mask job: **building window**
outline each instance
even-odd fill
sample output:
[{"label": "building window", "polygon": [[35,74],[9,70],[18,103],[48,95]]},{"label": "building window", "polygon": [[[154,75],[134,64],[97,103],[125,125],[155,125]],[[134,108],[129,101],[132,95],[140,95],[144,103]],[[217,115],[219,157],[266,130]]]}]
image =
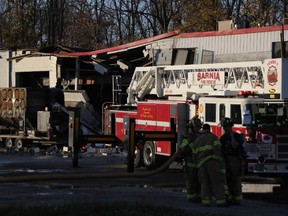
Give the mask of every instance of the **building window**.
[{"label": "building window", "polygon": [[[281,58],[281,42],[272,42],[272,58]],[[288,41],[285,41],[283,45],[283,50],[284,48],[283,56],[284,54],[283,58],[288,57]]]}]

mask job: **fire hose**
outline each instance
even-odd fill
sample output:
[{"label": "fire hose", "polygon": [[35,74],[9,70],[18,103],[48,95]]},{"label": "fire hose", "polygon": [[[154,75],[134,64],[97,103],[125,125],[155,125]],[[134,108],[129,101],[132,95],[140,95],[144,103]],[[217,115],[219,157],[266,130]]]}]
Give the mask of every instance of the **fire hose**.
[{"label": "fire hose", "polygon": [[176,152],[161,166],[158,168],[150,171],[138,173],[85,173],[81,173],[73,174],[75,173],[63,174],[48,174],[36,175],[22,176],[4,177],[0,178],[0,183],[9,182],[22,182],[37,181],[46,180],[44,181],[53,180],[78,179],[109,178],[120,178],[141,177],[146,177],[158,174],[168,168],[172,162],[174,162],[177,157],[177,152]]}]

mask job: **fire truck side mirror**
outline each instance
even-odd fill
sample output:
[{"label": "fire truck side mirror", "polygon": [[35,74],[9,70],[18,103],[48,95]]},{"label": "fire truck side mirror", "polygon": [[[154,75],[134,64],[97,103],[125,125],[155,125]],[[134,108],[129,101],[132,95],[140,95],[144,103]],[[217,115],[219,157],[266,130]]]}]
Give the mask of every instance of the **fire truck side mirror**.
[{"label": "fire truck side mirror", "polygon": [[251,123],[251,118],[250,111],[248,110],[244,110],[243,118],[243,122],[242,120],[244,127],[246,125],[250,125]]}]

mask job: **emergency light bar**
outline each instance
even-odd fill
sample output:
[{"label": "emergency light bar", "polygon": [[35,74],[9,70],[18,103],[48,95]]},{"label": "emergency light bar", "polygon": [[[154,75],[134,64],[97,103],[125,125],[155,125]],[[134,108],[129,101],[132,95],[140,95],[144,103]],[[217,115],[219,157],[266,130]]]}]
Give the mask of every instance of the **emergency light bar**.
[{"label": "emergency light bar", "polygon": [[251,96],[257,94],[255,91],[245,90],[247,91],[241,90],[237,92],[237,95],[240,96]]},{"label": "emergency light bar", "polygon": [[224,90],[219,90],[215,91],[212,91],[207,94],[210,96],[236,96],[238,95],[238,91]]}]

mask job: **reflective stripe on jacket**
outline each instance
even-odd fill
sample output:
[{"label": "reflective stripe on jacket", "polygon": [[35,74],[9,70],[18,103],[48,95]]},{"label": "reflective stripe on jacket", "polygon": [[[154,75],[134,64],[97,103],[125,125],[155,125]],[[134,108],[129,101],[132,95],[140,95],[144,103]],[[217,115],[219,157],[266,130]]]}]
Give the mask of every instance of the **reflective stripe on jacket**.
[{"label": "reflective stripe on jacket", "polygon": [[180,147],[180,148],[184,149],[183,148],[189,145],[189,142],[187,138],[184,138]]},{"label": "reflective stripe on jacket", "polygon": [[193,168],[195,167],[196,169],[196,164],[194,162],[192,155],[192,143],[186,138],[184,138],[180,147],[182,150],[182,152],[184,148],[191,147],[189,148],[190,150],[190,154],[188,154],[184,152],[183,153],[184,158],[183,165],[184,166],[188,167]]},{"label": "reflective stripe on jacket", "polygon": [[221,144],[217,136],[210,132],[202,132],[204,133],[200,136],[194,141],[192,149],[193,149],[193,157],[198,168],[202,166],[206,161],[212,158],[218,160],[222,160],[221,153]]}]

